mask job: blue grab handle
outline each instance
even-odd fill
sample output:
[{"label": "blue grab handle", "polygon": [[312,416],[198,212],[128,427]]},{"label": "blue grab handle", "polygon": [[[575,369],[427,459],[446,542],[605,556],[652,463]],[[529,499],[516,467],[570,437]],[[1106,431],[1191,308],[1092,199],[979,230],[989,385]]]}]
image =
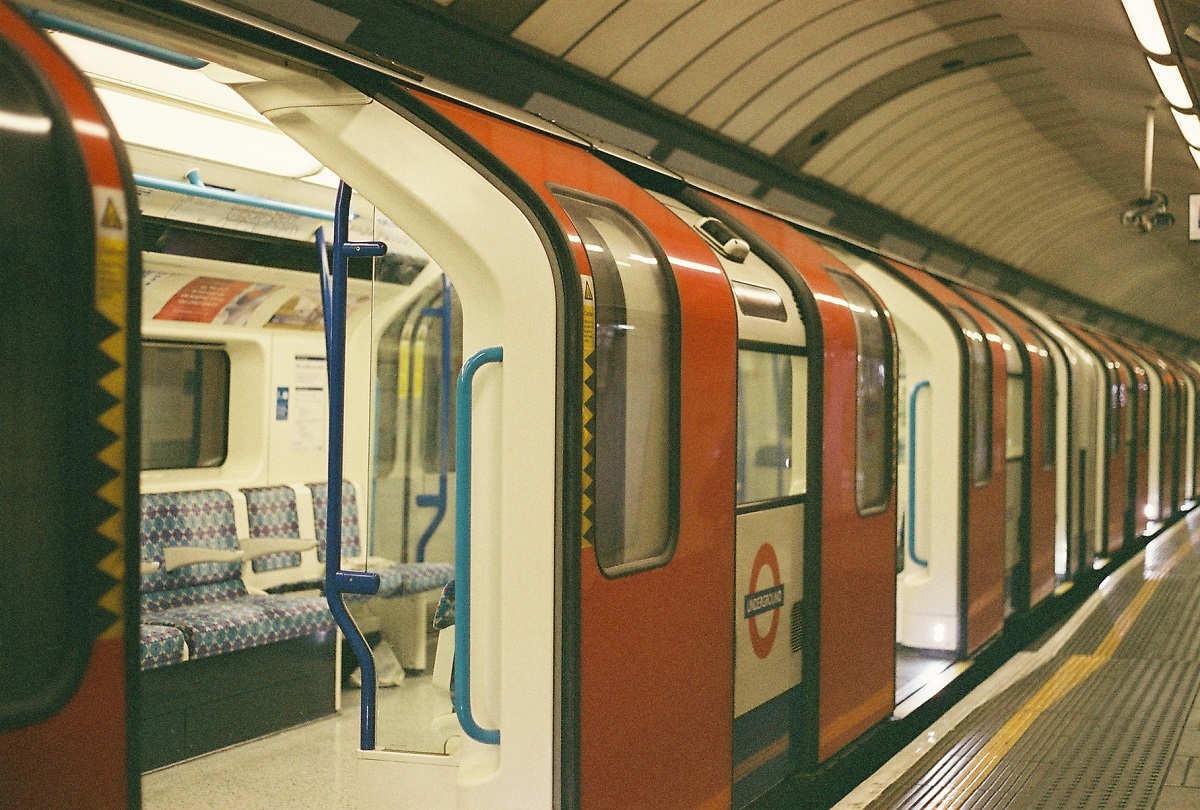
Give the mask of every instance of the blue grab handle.
[{"label": "blue grab handle", "polygon": [[330,610],[359,663],[362,679],[360,746],[361,750],[373,750],[375,746],[376,711],[376,679],[374,661],[369,645],[347,610],[343,598],[345,594],[370,595],[378,592],[380,581],[376,573],[341,570],[342,539],[343,445],[345,369],[346,308],[348,280],[347,259],[350,254],[358,256],[382,256],[388,248],[381,242],[351,242],[347,240],[351,188],[342,181],[338,188],[333,227],[332,267],[327,263],[323,229],[317,229],[316,236],[323,305],[329,391],[328,480],[325,589]]},{"label": "blue grab handle", "polygon": [[917,396],[921,390],[931,387],[928,380],[923,380],[916,384],[910,391],[908,409],[908,510],[907,515],[908,553],[911,560],[916,564],[922,567],[928,567],[928,561],[917,557],[915,532],[916,438],[916,408]]},{"label": "blue grab handle", "polygon": [[416,499],[417,505],[426,507],[431,506],[436,507],[436,511],[430,522],[418,540],[416,548],[416,562],[425,562],[427,545],[444,518],[447,510],[450,402],[452,331],[452,314],[451,287],[447,277],[442,275],[442,302],[440,306],[425,310],[426,314],[441,319],[440,403],[439,424],[439,475],[438,492],[434,494],[419,494]]},{"label": "blue grab handle", "polygon": [[460,726],[469,737],[481,743],[496,745],[500,743],[500,730],[481,728],[473,717],[471,700],[470,661],[471,604],[470,563],[471,537],[471,462],[472,396],[474,375],[482,366],[503,361],[503,348],[491,347],[477,352],[465,362],[459,377],[456,401],[456,518],[455,564],[456,570],[455,607],[454,706]]}]

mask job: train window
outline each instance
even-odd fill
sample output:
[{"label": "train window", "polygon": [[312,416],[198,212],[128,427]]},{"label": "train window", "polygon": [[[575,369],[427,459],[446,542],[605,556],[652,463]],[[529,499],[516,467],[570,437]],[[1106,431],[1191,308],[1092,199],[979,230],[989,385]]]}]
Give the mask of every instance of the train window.
[{"label": "train window", "polygon": [[228,412],[230,373],[229,355],[220,347],[146,343],[142,353],[142,470],[218,467],[225,462],[228,445]]},{"label": "train window", "polygon": [[949,309],[960,326],[967,343],[968,353],[968,411],[971,477],[975,484],[984,484],[990,479],[992,470],[991,446],[992,436],[992,381],[991,352],[982,329],[974,318],[963,309],[953,306]]},{"label": "train window", "polygon": [[1046,341],[1038,331],[1031,331],[1032,347],[1041,360],[1042,376],[1042,459],[1044,468],[1049,469],[1055,465],[1057,441],[1057,391],[1054,358],[1049,349]]},{"label": "train window", "polygon": [[[442,398],[453,404],[457,388],[457,375],[462,366],[462,313],[458,298],[450,291],[451,327],[447,336],[442,330],[443,294],[440,284],[435,292],[418,298],[389,324],[380,341],[377,362],[379,387],[376,441],[376,464],[379,476],[404,475],[408,471],[439,473],[442,453],[447,453],[448,472],[454,471],[455,426],[453,416],[449,419],[447,449],[440,444]],[[450,351],[449,378],[443,379],[442,358],[444,349]]]},{"label": "train window", "polygon": [[610,577],[664,565],[673,553],[677,520],[679,317],[678,294],[665,256],[637,220],[604,199],[560,189],[555,193],[587,249],[595,292],[594,417],[594,542],[599,567]]},{"label": "train window", "polygon": [[865,514],[881,511],[887,507],[893,481],[894,373],[891,334],[881,312],[882,307],[862,283],[846,273],[830,270],[830,274],[841,290],[853,315],[857,342],[856,499],[859,512]]},{"label": "train window", "polygon": [[807,369],[805,358],[792,354],[742,349],[738,357],[737,498],[738,505],[757,503],[803,494],[804,436],[793,442],[794,392],[799,391],[802,404]]}]

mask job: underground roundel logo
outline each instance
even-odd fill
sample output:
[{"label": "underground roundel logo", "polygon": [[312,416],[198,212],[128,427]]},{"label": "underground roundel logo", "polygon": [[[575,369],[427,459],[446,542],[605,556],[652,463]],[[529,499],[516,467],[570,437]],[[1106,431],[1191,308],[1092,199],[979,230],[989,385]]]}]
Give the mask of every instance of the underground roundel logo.
[{"label": "underground roundel logo", "polygon": [[[784,599],[784,590],[778,560],[773,546],[765,542],[757,551],[752,567],[749,586],[750,591],[744,598],[744,616],[747,621],[753,650],[760,659],[765,659],[771,652],[779,627]],[[770,616],[769,628],[765,634],[760,631],[760,623],[769,612]]]}]

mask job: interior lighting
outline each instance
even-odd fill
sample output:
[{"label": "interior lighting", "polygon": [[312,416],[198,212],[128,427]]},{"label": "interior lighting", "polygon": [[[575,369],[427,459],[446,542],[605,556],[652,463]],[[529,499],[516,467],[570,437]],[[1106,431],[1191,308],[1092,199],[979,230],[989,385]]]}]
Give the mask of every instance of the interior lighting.
[{"label": "interior lighting", "polygon": [[1182,113],[1178,110],[1172,109],[1172,113],[1181,132],[1190,146],[1200,147],[1200,118],[1195,114]]},{"label": "interior lighting", "polygon": [[1147,60],[1163,95],[1172,106],[1179,109],[1192,109],[1193,103],[1180,69],[1174,65],[1164,65],[1148,57]]},{"label": "interior lighting", "polygon": [[1124,8],[1140,44],[1148,52],[1164,56],[1172,52],[1155,0],[1122,0]]},{"label": "interior lighting", "polygon": [[113,120],[122,139],[139,145],[289,177],[311,176],[320,173],[321,165],[297,144],[281,133],[142,98],[97,87],[97,93]]}]

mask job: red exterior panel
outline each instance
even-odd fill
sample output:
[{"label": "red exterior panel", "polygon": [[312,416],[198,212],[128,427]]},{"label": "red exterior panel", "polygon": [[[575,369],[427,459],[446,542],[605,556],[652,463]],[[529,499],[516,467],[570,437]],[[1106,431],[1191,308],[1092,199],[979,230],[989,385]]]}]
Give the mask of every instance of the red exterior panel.
[{"label": "red exterior panel", "polygon": [[672,559],[660,568],[611,579],[602,574],[590,545],[582,554],[581,797],[584,808],[722,808],[731,805],[732,706],[734,511],[736,366],[736,315],[729,283],[704,242],[663,205],[618,172],[575,146],[437,98],[421,97],[481,142],[545,197],[576,249],[576,261],[584,274],[590,274],[587,254],[570,221],[547,187],[551,182],[605,198],[636,216],[654,235],[669,256],[679,294],[681,317],[679,504],[678,542]]}]

